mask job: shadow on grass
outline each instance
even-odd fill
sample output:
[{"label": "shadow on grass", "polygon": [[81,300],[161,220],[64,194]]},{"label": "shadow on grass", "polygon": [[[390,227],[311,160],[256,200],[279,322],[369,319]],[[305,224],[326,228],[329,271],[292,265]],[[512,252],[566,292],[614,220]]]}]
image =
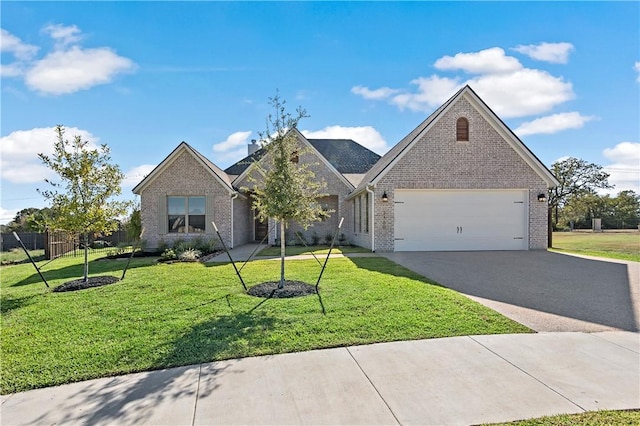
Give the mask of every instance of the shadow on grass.
[{"label": "shadow on grass", "polygon": [[198,362],[209,362],[216,359],[226,359],[236,357],[250,350],[251,346],[260,346],[264,341],[267,335],[266,331],[273,327],[276,322],[275,318],[257,310],[219,316],[214,319],[204,321],[191,327],[188,331],[173,342],[171,351],[157,362],[161,365],[184,365],[186,359]]},{"label": "shadow on grass", "polygon": [[[28,421],[34,424],[50,423],[55,420],[59,424],[71,423],[92,424],[164,424],[169,418],[181,424],[192,424],[193,410],[184,411],[185,419],[180,419],[181,413],[162,410],[175,410],[176,406],[194,407],[197,399],[206,397],[219,387],[218,376],[234,363],[233,359],[242,353],[247,353],[248,346],[259,345],[267,338],[265,330],[274,327],[276,320],[256,307],[244,313],[245,306],[242,312],[235,312],[202,321],[192,326],[183,334],[163,345],[169,348],[153,362],[156,368],[164,369],[87,382],[77,387],[73,384],[56,405],[55,411],[38,415]],[[185,310],[193,310],[208,304],[219,303],[234,310],[233,294],[231,294],[185,308]],[[200,364],[221,359],[232,360],[205,366]],[[154,317],[161,322],[163,314]],[[198,385],[206,380],[206,387]]]},{"label": "shadow on grass", "polygon": [[[47,281],[63,279],[75,279],[83,277],[84,264],[82,263],[66,266],[56,269],[54,262],[41,269],[41,272]],[[89,275],[104,274],[113,275],[120,278],[126,265],[126,259],[112,260],[97,259],[89,262]],[[11,285],[11,287],[17,286],[21,286],[38,283],[42,283],[42,280],[33,266],[31,266],[33,272],[30,276]],[[135,260],[130,263],[128,270],[135,269],[135,268],[148,266],[151,261],[137,261]]]},{"label": "shadow on grass", "polygon": [[6,314],[14,310],[22,308],[29,305],[33,303],[32,299],[36,297],[35,295],[16,298],[10,298],[3,295],[0,301],[0,313]]},{"label": "shadow on grass", "polygon": [[427,284],[443,287],[442,285],[390,260],[382,257],[349,257],[349,260],[359,268],[392,276],[393,277],[403,277],[423,282]]}]

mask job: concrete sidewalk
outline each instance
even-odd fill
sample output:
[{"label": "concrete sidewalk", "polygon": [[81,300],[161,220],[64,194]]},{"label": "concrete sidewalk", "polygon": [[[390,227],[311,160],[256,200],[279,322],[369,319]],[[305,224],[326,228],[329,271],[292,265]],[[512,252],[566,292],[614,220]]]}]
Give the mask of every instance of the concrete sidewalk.
[{"label": "concrete sidewalk", "polygon": [[428,424],[447,425],[508,421],[556,414],[608,409],[640,409],[640,334],[630,332],[601,332],[597,333],[556,333],[474,336],[387,343],[231,360],[96,380],[1,396],[1,425],[54,424],[182,425],[203,424]]}]

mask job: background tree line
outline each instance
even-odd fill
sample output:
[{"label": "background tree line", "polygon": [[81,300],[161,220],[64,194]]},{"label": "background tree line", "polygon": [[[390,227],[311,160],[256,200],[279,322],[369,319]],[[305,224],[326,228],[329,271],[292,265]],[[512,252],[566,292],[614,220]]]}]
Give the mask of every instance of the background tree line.
[{"label": "background tree line", "polygon": [[572,227],[578,229],[591,228],[593,218],[602,218],[602,227],[609,229],[625,229],[636,228],[640,222],[640,195],[630,190],[621,191],[614,197],[608,194],[601,195],[596,192],[600,189],[610,189],[614,187],[608,181],[609,175],[599,165],[575,158],[569,158],[555,162],[552,166],[552,171],[560,183],[556,188],[550,190],[549,199],[550,216],[555,230],[568,229]]}]

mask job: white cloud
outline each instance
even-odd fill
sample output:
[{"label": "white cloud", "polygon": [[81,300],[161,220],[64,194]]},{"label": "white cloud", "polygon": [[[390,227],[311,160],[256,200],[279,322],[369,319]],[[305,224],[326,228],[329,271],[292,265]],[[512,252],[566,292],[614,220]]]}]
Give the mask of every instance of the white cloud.
[{"label": "white cloud", "polygon": [[522,69],[522,66],[516,58],[510,56],[506,56],[503,48],[495,47],[477,52],[467,53],[459,53],[454,56],[445,56],[437,60],[434,65],[436,69],[445,70],[462,70],[468,73],[479,74],[486,74],[507,73],[516,71]]},{"label": "white cloud", "polygon": [[51,38],[55,41],[56,45],[56,49],[62,49],[69,45],[74,44],[78,42],[83,38],[80,30],[76,25],[66,26],[59,24],[50,24],[43,28],[42,32],[49,34]]},{"label": "white cloud", "polygon": [[464,85],[470,85],[487,104],[500,116],[505,118],[529,116],[548,112],[556,106],[574,98],[572,84],[561,77],[556,77],[543,70],[527,68],[523,67],[517,59],[506,55],[502,48],[491,48],[479,52],[459,53],[454,56],[445,56],[435,61],[435,67],[442,70],[459,70],[477,75],[466,80],[460,77],[447,77],[436,75],[417,78],[410,82],[418,87],[413,91],[401,91],[393,96],[384,88],[374,90],[357,86],[351,91],[368,99],[385,99],[402,110],[406,108],[415,111],[430,112],[445,101]]},{"label": "white cloud", "polygon": [[[45,178],[50,178],[54,177],[50,169],[43,165],[37,154],[42,153],[50,156],[53,152],[53,146],[57,138],[54,127],[14,131],[6,136],[0,138],[0,177],[4,180],[14,183],[26,183],[43,182]],[[100,139],[85,130],[74,127],[65,128],[65,138],[70,140],[77,135],[89,142],[89,149],[96,149]]]},{"label": "white cloud", "polygon": [[55,43],[54,50],[41,59],[33,59],[39,48],[22,42],[16,37],[2,29],[2,51],[12,52],[19,61],[2,66],[0,73],[1,77],[14,77],[23,76],[26,86],[43,94],[61,95],[88,89],[94,86],[111,82],[118,74],[135,71],[136,64],[130,59],[118,55],[108,47],[103,47],[87,49],[80,47],[78,43],[83,37],[80,29],[75,25],[66,26],[59,24],[52,24],[43,28],[43,32],[51,36]]},{"label": "white cloud", "polygon": [[125,173],[125,177],[121,184],[123,188],[131,189],[141,182],[157,165],[146,164],[142,164],[131,169]]},{"label": "white cloud", "polygon": [[455,92],[463,86],[457,80],[433,75],[427,78],[421,77],[410,82],[418,87],[417,92],[398,94],[391,99],[391,103],[397,105],[402,111],[406,108],[416,111],[422,111],[427,112],[445,102]]},{"label": "white cloud", "polygon": [[23,62],[15,62],[10,64],[4,65],[0,65],[0,77],[18,77],[24,74],[24,70],[25,66]]},{"label": "white cloud", "polygon": [[227,139],[221,142],[214,144],[212,148],[215,154],[213,162],[220,167],[224,168],[240,160],[248,155],[248,151],[247,147],[250,142],[251,131],[239,131],[228,136]]},{"label": "white cloud", "polygon": [[0,224],[6,225],[7,224],[11,222],[12,222],[19,210],[15,209],[14,210],[6,209],[0,207]]},{"label": "white cloud", "polygon": [[555,43],[548,43],[544,42],[536,45],[519,45],[512,49],[518,52],[537,60],[553,63],[566,64],[568,60],[569,53],[574,50],[574,46],[570,43],[565,42]]},{"label": "white cloud", "polygon": [[624,190],[632,190],[640,194],[640,143],[636,142],[621,142],[613,147],[604,149],[602,154],[613,163],[603,167],[604,171],[610,174],[609,183],[614,184],[615,188],[606,192],[615,194]]},{"label": "white cloud", "polygon": [[25,76],[25,81],[28,87],[43,93],[56,95],[72,93],[81,90],[90,88],[96,85],[105,84],[111,81],[117,74],[134,70],[136,65],[130,59],[119,56],[108,48],[82,49],[76,46],[64,51],[56,51],[47,55],[44,59],[37,61],[34,67],[28,70]]},{"label": "white cloud", "polygon": [[370,126],[363,126],[347,127],[336,125],[329,126],[317,131],[304,130],[300,132],[307,138],[314,139],[351,139],[379,154],[383,154],[388,150],[388,146],[385,140],[379,132],[374,128]]},{"label": "white cloud", "polygon": [[39,49],[37,46],[30,45],[21,41],[21,40],[4,29],[0,29],[0,51],[12,53],[17,60],[28,60],[34,57]]},{"label": "white cloud", "polygon": [[597,117],[591,116],[584,116],[577,112],[570,112],[566,113],[561,113],[539,118],[529,122],[522,123],[514,132],[519,136],[523,136],[535,134],[553,134],[565,130],[582,128],[586,122],[591,121]]},{"label": "white cloud", "polygon": [[635,62],[634,67],[634,68],[638,73],[637,82],[640,82],[640,62]]},{"label": "white cloud", "polygon": [[572,84],[564,81],[561,77],[554,77],[545,71],[527,68],[508,74],[482,76],[467,82],[490,107],[500,116],[505,118],[529,116],[547,112],[557,106],[574,98]]},{"label": "white cloud", "polygon": [[399,92],[399,90],[386,87],[381,88],[373,90],[363,86],[354,86],[351,90],[352,93],[362,96],[365,99],[375,100],[379,100],[387,98],[392,95]]},{"label": "white cloud", "polygon": [[239,131],[241,132],[236,132],[228,136],[226,140],[213,145],[213,152],[225,152],[236,149],[242,146],[242,147],[246,146],[249,142],[249,138],[252,132],[250,131]]}]

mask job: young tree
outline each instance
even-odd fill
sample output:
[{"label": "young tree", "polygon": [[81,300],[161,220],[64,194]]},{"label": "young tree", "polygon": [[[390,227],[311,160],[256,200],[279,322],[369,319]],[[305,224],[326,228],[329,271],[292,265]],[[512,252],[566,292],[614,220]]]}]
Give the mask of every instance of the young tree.
[{"label": "young tree", "polygon": [[262,161],[254,162],[251,166],[261,174],[261,179],[253,178],[253,173],[249,175],[250,182],[254,184],[252,190],[253,206],[260,220],[276,219],[280,225],[281,270],[279,288],[283,288],[285,281],[285,231],[288,223],[295,221],[306,229],[312,222],[325,218],[327,214],[318,202],[318,198],[323,197],[324,183],[315,179],[315,173],[310,169],[311,163],[297,162],[305,153],[299,145],[297,137],[294,131],[301,119],[307,117],[305,109],[297,108],[295,117],[285,110],[286,102],[277,95],[268,101],[276,112],[268,116],[266,124],[266,132],[260,134],[265,154]]},{"label": "young tree", "polygon": [[126,214],[130,202],[111,200],[115,196],[121,194],[121,185],[124,175],[117,165],[111,164],[110,151],[106,144],[97,149],[90,149],[88,141],[83,141],[80,136],[76,136],[70,141],[64,138],[64,126],[58,125],[56,129],[57,140],[54,145],[54,153],[50,156],[40,153],[38,155],[42,162],[58,175],[59,183],[45,179],[55,189],[39,191],[50,202],[53,215],[50,226],[54,229],[83,235],[84,243],[84,282],[88,281],[88,238],[90,233],[110,234],[118,228],[117,217]]},{"label": "young tree", "polygon": [[549,198],[549,208],[555,211],[554,224],[557,225],[559,220],[558,214],[560,208],[564,206],[571,197],[578,197],[593,192],[597,189],[605,189],[612,188],[608,181],[609,174],[601,170],[602,166],[579,159],[571,157],[570,158],[552,163],[552,171],[558,180],[560,185],[550,191]]},{"label": "young tree", "polygon": [[139,204],[134,207],[132,212],[125,224],[125,228],[129,236],[129,237],[133,238],[136,243],[139,240],[142,232],[142,228],[141,215],[140,205]]}]

